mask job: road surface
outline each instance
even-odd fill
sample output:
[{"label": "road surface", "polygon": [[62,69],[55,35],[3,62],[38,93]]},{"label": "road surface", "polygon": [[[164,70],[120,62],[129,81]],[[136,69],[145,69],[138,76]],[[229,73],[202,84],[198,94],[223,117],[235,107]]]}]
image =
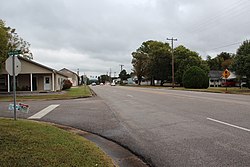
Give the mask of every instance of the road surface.
[{"label": "road surface", "polygon": [[141,155],[149,162],[155,166],[238,166],[250,166],[250,96],[208,93],[155,89],[142,88],[97,86],[92,88],[111,108],[116,117],[127,132],[123,135],[132,137],[123,143],[134,151]]},{"label": "road surface", "polygon": [[[25,118],[29,118],[38,112],[51,105],[56,106],[54,109],[38,120],[53,122],[78,128],[83,130],[92,132],[113,140],[128,148],[142,157],[153,166],[159,167],[176,166],[234,166],[241,167],[250,166],[250,96],[208,93],[171,90],[112,86],[93,86],[92,89],[96,92],[97,97],[82,99],[69,100],[47,101],[31,101],[27,102],[31,107],[30,112],[27,114],[18,112],[18,117]],[[1,102],[0,111],[0,116],[10,117],[12,113],[3,110],[8,104]]]}]

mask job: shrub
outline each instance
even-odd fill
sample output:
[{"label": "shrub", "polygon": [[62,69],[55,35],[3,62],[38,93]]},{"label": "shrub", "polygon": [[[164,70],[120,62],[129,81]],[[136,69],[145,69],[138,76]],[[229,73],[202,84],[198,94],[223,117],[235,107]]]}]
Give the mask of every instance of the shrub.
[{"label": "shrub", "polygon": [[64,81],[63,79],[63,86],[62,90],[70,89],[72,86],[72,84],[70,80],[65,79]]},{"label": "shrub", "polygon": [[202,88],[208,88],[209,84],[209,79],[207,74],[200,68],[196,66],[192,66],[184,72],[182,80],[184,88],[195,88],[197,89]]}]

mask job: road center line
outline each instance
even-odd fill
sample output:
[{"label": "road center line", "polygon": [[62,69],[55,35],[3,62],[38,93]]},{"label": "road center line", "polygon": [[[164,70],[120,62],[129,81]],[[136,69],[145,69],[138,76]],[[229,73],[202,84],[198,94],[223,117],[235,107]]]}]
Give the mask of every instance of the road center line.
[{"label": "road center line", "polygon": [[208,120],[222,124],[233,127],[239,129],[249,132],[250,132],[250,129],[245,128],[235,125],[224,122],[210,118],[207,118]]},{"label": "road center line", "polygon": [[60,105],[58,104],[54,104],[56,105],[51,105],[45,108],[32,116],[27,119],[39,119],[43,117],[47,114],[53,110]]},{"label": "road center line", "polygon": [[133,96],[128,94],[127,96],[129,97],[133,97]]}]

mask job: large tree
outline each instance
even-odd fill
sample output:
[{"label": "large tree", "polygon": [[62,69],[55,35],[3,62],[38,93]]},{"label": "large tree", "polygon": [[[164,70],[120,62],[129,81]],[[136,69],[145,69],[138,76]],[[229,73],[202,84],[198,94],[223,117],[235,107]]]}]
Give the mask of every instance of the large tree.
[{"label": "large tree", "polygon": [[159,41],[148,40],[150,41],[143,42],[141,46],[134,52],[132,53],[133,57],[132,63],[134,67],[134,70],[137,75],[138,79],[142,77],[141,74],[145,77],[151,80],[151,85],[155,84],[154,83],[153,80],[161,80],[161,85],[163,85],[164,81],[168,79],[168,78],[171,73],[171,64],[170,66],[171,58],[171,49],[168,43],[164,43]]},{"label": "large tree", "polygon": [[209,68],[207,64],[204,60],[203,61],[200,55],[199,57],[199,54],[193,51],[192,51],[181,45],[174,49],[175,63],[175,81],[180,84],[182,85],[182,80],[184,72],[189,68],[193,66],[195,66],[199,67],[204,70],[207,75],[209,71]]},{"label": "large tree", "polygon": [[246,76],[248,81],[248,87],[250,87],[250,41],[248,40],[247,40],[243,42],[243,43],[238,49],[236,53],[234,67],[236,71],[237,74],[241,76],[241,79],[244,76]]}]

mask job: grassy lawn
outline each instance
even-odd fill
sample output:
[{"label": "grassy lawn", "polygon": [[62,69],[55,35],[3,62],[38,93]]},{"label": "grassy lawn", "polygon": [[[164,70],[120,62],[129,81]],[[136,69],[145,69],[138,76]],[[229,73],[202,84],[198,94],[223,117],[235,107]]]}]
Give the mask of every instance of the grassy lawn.
[{"label": "grassy lawn", "polygon": [[158,86],[142,85],[140,86],[136,85],[131,86],[134,87],[148,88],[163,89],[175,90],[190,91],[194,91],[203,92],[220,93],[237,94],[239,94],[250,95],[250,89],[246,88],[245,87],[241,89],[238,87],[228,87],[226,92],[226,87],[210,87],[207,89],[190,89],[182,87],[177,87],[173,88],[169,86],[170,87],[162,86]]},{"label": "grassy lawn", "polygon": [[38,166],[45,167],[43,166],[52,167],[62,166],[89,167],[109,167],[114,166],[111,159],[99,148],[89,141],[77,135],[44,123],[39,123],[31,121],[23,120],[14,121],[9,119],[4,119],[0,118],[0,166],[3,167],[40,167]]},{"label": "grassy lawn", "polygon": [[[29,100],[44,100],[69,99],[76,98],[89,97],[91,96],[91,92],[89,87],[87,86],[81,86],[77,87],[73,87],[68,90],[66,90],[62,93],[51,93],[33,94],[26,96],[28,95],[22,94],[17,94],[17,99],[18,101]],[[9,101],[13,100],[13,97],[11,96],[0,96],[0,101]]]},{"label": "grassy lawn", "polygon": [[[250,95],[250,89],[246,88],[239,89],[241,88],[238,87],[228,87],[226,92],[226,88],[224,87],[210,87],[207,89],[189,89],[181,87],[176,87],[173,89],[178,90],[183,90],[194,91],[205,92],[220,93],[238,94]],[[173,88],[168,88],[171,89]]]}]

